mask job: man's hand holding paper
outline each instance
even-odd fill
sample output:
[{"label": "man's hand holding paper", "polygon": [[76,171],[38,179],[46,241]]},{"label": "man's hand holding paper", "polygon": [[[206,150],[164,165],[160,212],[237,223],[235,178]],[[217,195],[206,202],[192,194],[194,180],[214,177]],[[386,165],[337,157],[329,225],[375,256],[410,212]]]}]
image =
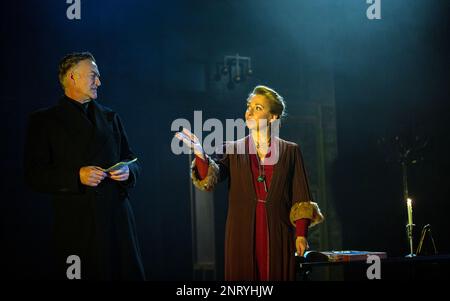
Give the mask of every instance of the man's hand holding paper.
[{"label": "man's hand holding paper", "polygon": [[137,158],[135,158],[129,161],[123,161],[116,164],[104,170],[104,171],[108,173],[108,177],[114,180],[119,181],[124,181],[128,180],[129,176],[129,169],[128,165],[132,164],[133,162],[137,161]]},{"label": "man's hand holding paper", "polygon": [[119,169],[108,172],[109,177],[114,180],[119,181],[124,181],[128,180],[129,176],[129,168],[127,164]]}]

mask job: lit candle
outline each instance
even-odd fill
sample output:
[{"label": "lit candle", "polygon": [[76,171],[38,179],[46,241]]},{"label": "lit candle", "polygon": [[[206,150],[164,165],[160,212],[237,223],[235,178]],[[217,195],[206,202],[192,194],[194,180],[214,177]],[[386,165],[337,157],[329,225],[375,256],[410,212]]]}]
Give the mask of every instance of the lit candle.
[{"label": "lit candle", "polygon": [[407,204],[408,218],[408,224],[411,225],[413,224],[412,213],[412,201],[409,197],[407,200]]}]

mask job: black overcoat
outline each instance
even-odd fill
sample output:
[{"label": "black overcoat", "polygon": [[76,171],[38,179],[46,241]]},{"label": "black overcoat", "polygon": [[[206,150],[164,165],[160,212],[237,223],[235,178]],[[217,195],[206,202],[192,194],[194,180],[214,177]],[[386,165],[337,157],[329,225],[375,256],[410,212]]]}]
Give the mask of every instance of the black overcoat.
[{"label": "black overcoat", "polygon": [[130,165],[130,178],[123,183],[106,178],[96,187],[89,187],[82,184],[79,179],[79,169],[84,166],[97,166],[106,168],[120,161],[135,157],[129,146],[125,131],[117,113],[93,100],[91,101],[89,109],[93,117],[91,121],[79,105],[65,96],[54,106],[30,114],[25,149],[25,176],[27,184],[35,191],[52,194],[54,208],[54,234],[56,250],[56,277],[65,279],[67,266],[66,260],[69,255],[77,255],[81,259],[81,279],[145,279],[135,228],[135,221],[128,197],[129,189],[135,185],[140,170],[137,162]]}]

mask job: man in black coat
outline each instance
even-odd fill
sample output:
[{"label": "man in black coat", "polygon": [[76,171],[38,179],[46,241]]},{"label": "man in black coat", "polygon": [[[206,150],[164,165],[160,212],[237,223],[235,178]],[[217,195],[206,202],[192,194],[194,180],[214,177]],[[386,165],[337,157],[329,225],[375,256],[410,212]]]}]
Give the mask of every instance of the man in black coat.
[{"label": "man in black coat", "polygon": [[[141,280],[145,279],[137,238],[133,213],[128,198],[128,190],[135,185],[139,170],[137,162],[110,172],[103,170],[118,162],[135,158],[129,146],[126,134],[118,114],[97,102],[97,89],[100,85],[100,75],[94,57],[87,52],[69,54],[63,58],[59,66],[59,79],[65,94],[55,106],[37,111],[30,114],[25,151],[25,175],[27,184],[35,191],[52,194],[55,214],[54,231],[56,247],[56,278],[66,278],[72,271],[71,263],[79,263],[82,279],[117,280]],[[71,261],[71,255],[76,255],[80,262]]]}]

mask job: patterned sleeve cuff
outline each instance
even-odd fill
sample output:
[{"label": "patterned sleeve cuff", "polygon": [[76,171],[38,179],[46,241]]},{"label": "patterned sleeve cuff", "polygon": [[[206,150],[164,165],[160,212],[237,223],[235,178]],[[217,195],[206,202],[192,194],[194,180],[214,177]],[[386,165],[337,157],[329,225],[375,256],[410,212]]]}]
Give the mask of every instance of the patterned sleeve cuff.
[{"label": "patterned sleeve cuff", "polygon": [[194,186],[203,191],[212,191],[217,183],[218,183],[219,173],[219,167],[212,159],[208,158],[209,163],[208,164],[208,172],[206,177],[200,180],[197,173],[195,161],[197,159],[194,159],[191,165],[191,176]]},{"label": "patterned sleeve cuff", "polygon": [[290,212],[290,220],[293,226],[296,227],[296,221],[303,218],[306,218],[311,220],[309,227],[312,227],[320,223],[324,220],[324,216],[323,216],[317,203],[308,201],[309,202],[298,202],[293,205]]}]

